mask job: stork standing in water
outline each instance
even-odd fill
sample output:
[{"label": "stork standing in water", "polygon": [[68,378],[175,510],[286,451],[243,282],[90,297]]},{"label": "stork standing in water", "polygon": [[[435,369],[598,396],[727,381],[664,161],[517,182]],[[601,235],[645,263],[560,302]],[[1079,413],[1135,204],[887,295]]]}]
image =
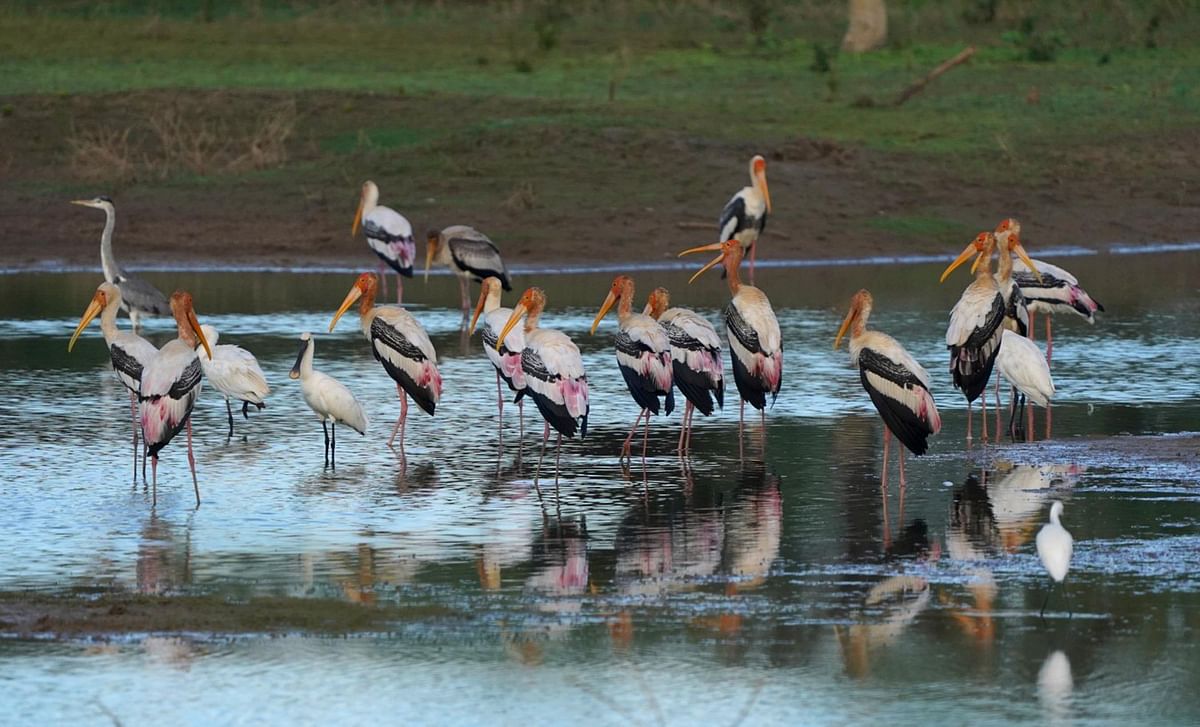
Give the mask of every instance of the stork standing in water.
[{"label": "stork standing in water", "polygon": [[435,262],[452,270],[458,279],[464,323],[470,312],[469,283],[471,279],[479,281],[489,277],[499,279],[504,291],[512,291],[511,282],[497,246],[484,234],[469,226],[455,224],[440,231],[434,230],[428,231],[425,271],[426,282],[431,265]]},{"label": "stork standing in water", "polygon": [[983,440],[987,440],[986,390],[1000,345],[1005,315],[1005,302],[999,286],[991,271],[991,256],[996,244],[995,236],[989,231],[979,235],[942,274],[941,281],[945,280],[953,270],[975,256],[979,250],[983,251],[973,282],[965,289],[953,309],[945,340],[951,355],[950,368],[955,387],[962,391],[968,402],[968,423],[967,442],[972,440],[972,405],[974,400],[982,396]]},{"label": "stork standing in water", "polygon": [[504,344],[499,345],[499,334],[513,313],[512,309],[500,306],[502,281],[494,276],[482,279],[479,299],[470,323],[469,334],[473,334],[479,318],[483,314],[484,326],[481,336],[485,353],[495,369],[497,382],[497,403],[499,415],[499,436],[502,445],[504,397],[501,384],[502,380],[515,395],[514,402],[519,408],[519,445],[523,437],[523,401],[526,389],[526,383],[521,361],[522,352],[525,346],[524,332],[520,329],[511,330]]},{"label": "stork standing in water", "polygon": [[143,370],[139,395],[139,413],[143,437],[151,457],[154,494],[151,501],[156,505],[156,474],[158,454],[183,427],[187,429],[188,459],[195,491],[197,508],[200,501],[192,443],[192,429],[190,417],[202,386],[202,367],[195,348],[198,342],[211,358],[212,351],[194,311],[192,296],[185,291],[178,290],[170,297],[170,307],[177,324],[178,336],[159,349],[157,356],[147,363]]},{"label": "stork standing in water", "polygon": [[360,200],[352,227],[352,235],[357,235],[360,225],[364,231],[369,248],[379,257],[378,274],[386,296],[385,263],[396,272],[396,303],[402,302],[402,276],[412,278],[416,249],[411,225],[405,217],[389,207],[378,205],[379,189],[373,181],[368,180],[362,184]]},{"label": "stork standing in water", "polygon": [[[1052,360],[1053,343],[1051,321],[1054,314],[1074,313],[1094,325],[1096,312],[1104,312],[1104,307],[1093,299],[1078,283],[1076,277],[1064,269],[1042,261],[1022,259],[1013,262],[1014,266],[1013,276],[1027,303],[1030,316],[1029,337],[1034,338],[1034,318],[1038,312],[1045,315],[1047,345],[1046,354],[1048,362]],[[1002,240],[1010,236],[1019,238],[1021,226],[1015,219],[1010,218],[1003,221],[996,231],[997,238]]]},{"label": "stork standing in water", "polygon": [[724,313],[735,381],[741,400],[739,415],[739,448],[741,452],[744,423],[744,407],[747,402],[760,411],[760,419],[762,426],[762,442],[765,449],[765,418],[766,394],[770,394],[774,403],[782,384],[783,362],[782,337],[777,318],[766,295],[756,287],[742,284],[738,272],[743,253],[742,246],[735,237],[721,243],[694,248],[681,252],[680,256],[696,252],[717,250],[721,253],[691,277],[689,284],[705,272],[719,264],[723,264],[732,299]]},{"label": "stork standing in water", "polygon": [[[878,331],[868,331],[866,327],[873,305],[873,298],[865,288],[853,295],[849,312],[838,330],[834,345],[836,351],[846,333],[850,333],[849,348],[851,364],[859,369],[861,382],[885,425],[883,454],[882,487],[887,488],[888,450],[892,434],[916,456],[926,454],[928,437],[941,431],[941,420],[931,392],[929,374],[893,337]],[[902,498],[906,486],[903,448],[899,448],[900,485]]]},{"label": "stork standing in water", "polygon": [[[1063,510],[1063,502],[1055,501],[1051,507],[1049,518],[1050,522],[1042,526],[1036,538],[1036,549],[1041,563],[1055,584],[1064,584],[1068,573],[1073,552],[1073,537],[1062,525],[1060,520]],[[1047,593],[1039,615],[1044,616],[1044,612],[1053,588]]]},{"label": "stork standing in water", "polygon": [[618,311],[618,333],[615,339],[617,363],[630,393],[641,409],[622,447],[622,457],[631,456],[632,439],[643,417],[645,421],[642,458],[645,465],[650,415],[660,413],[660,397],[665,397],[665,412],[668,416],[674,410],[673,376],[670,342],[663,327],[654,319],[641,313],[633,313],[634,283],[629,276],[619,275],[613,281],[609,291],[591,327],[592,336],[604,317],[615,304]]},{"label": "stork standing in water", "polygon": [[686,400],[677,453],[681,456],[689,454],[692,429],[692,418],[697,408],[706,416],[713,414],[714,404],[723,408],[724,381],[723,376],[723,363],[720,339],[715,328],[707,319],[688,309],[669,307],[670,299],[668,290],[659,287],[650,294],[643,313],[657,320],[667,333],[670,344],[674,383]]},{"label": "stork standing in water", "polygon": [[[1050,402],[1055,394],[1055,388],[1046,359],[1038,347],[1029,339],[1019,335],[1010,330],[1004,330],[1002,338],[1002,343],[996,358],[996,367],[1004,378],[1024,397],[1034,404],[1040,405],[1049,411]],[[1014,394],[1010,417],[1010,431],[1015,439],[1016,433],[1013,427],[1013,419],[1019,411],[1017,398]],[[1032,441],[1033,431],[1031,410],[1027,433],[1027,441]],[[1048,414],[1046,437],[1050,436]]]},{"label": "stork standing in water", "polygon": [[115,260],[112,248],[112,236],[115,224],[115,207],[110,197],[99,196],[89,200],[75,200],[70,203],[103,210],[107,216],[101,239],[101,262],[105,280],[119,289],[121,294],[121,309],[127,312],[135,331],[141,327],[140,319],[142,315],[153,316],[165,315],[171,311],[166,296],[151,284],[140,277],[128,273]]},{"label": "stork standing in water", "polygon": [[148,363],[158,355],[158,349],[145,339],[131,332],[119,330],[116,325],[116,318],[122,302],[120,290],[110,282],[103,282],[97,289],[88,307],[84,313],[68,344],[68,353],[72,350],[78,337],[96,315],[101,315],[100,325],[114,371],[118,379],[129,392],[133,429],[133,455],[134,477],[136,482],[140,425],[138,421],[138,408],[137,399],[143,370]]},{"label": "stork standing in water", "polygon": [[367,425],[367,419],[360,404],[349,389],[331,376],[314,370],[313,363],[315,344],[309,331],[300,335],[301,344],[296,361],[289,375],[292,380],[300,380],[302,394],[306,402],[322,423],[325,439],[325,466],[335,466],[336,448],[336,425],[340,423],[353,429],[363,436]]},{"label": "stork standing in water", "polygon": [[525,318],[524,334],[525,344],[521,354],[522,370],[525,376],[527,394],[532,397],[545,421],[542,447],[534,482],[536,488],[551,426],[558,432],[556,448],[555,477],[556,491],[558,484],[562,437],[586,436],[588,416],[590,409],[587,377],[579,349],[569,337],[558,331],[539,327],[540,318],[546,303],[545,295],[540,288],[532,287],[526,290],[499,334],[496,345],[497,351],[504,345],[511,331]]},{"label": "stork standing in water", "polygon": [[442,392],[442,380],[438,370],[436,353],[426,331],[416,319],[400,306],[375,306],[377,285],[375,275],[363,272],[355,282],[329,325],[329,332],[333,331],[338,321],[354,303],[358,301],[361,330],[371,345],[373,354],[395,382],[401,403],[401,412],[388,442],[389,447],[393,447],[398,432],[400,439],[400,452],[402,460],[407,461],[404,446],[404,430],[407,414],[409,396],[426,414],[433,415]]},{"label": "stork standing in water", "polygon": [[230,399],[242,401],[242,415],[248,420],[248,407],[253,404],[259,411],[265,407],[264,399],[270,392],[270,388],[256,359],[250,352],[236,345],[222,344],[218,345],[219,333],[213,326],[205,324],[202,328],[212,350],[212,356],[200,355],[200,361],[205,378],[224,396],[227,406],[229,429],[228,437],[232,437],[234,421]]},{"label": "stork standing in water", "polygon": [[761,155],[756,155],[750,160],[749,169],[751,183],[732,196],[723,209],[718,222],[719,240],[737,239],[744,253],[749,248],[749,279],[753,285],[757,241],[765,228],[767,218],[772,209],[766,177],[766,161]]}]

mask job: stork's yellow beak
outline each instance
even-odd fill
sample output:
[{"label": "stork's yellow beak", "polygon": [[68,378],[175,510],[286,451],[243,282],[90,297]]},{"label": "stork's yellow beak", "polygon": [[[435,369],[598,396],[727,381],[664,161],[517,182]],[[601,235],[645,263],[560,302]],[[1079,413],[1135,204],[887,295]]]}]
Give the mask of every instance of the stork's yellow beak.
[{"label": "stork's yellow beak", "polygon": [[517,303],[512,314],[499,335],[495,347],[496,351],[499,351],[506,337],[517,324],[524,315],[526,315],[528,310],[524,303]]},{"label": "stork's yellow beak", "polygon": [[956,259],[956,260],[947,267],[941,276],[939,282],[944,282],[952,272],[970,259],[972,255],[977,254],[977,249],[972,242]]},{"label": "stork's yellow beak", "polygon": [[852,324],[858,312],[857,307],[852,307],[842,323],[836,335],[833,347],[834,351],[839,347],[841,341]]},{"label": "stork's yellow beak", "polygon": [[481,286],[480,295],[471,320],[469,328],[468,335],[473,335],[478,319],[482,312],[488,296],[488,287],[485,280]]},{"label": "stork's yellow beak", "polygon": [[1036,266],[1019,241],[1012,246],[1019,257],[1030,269],[1034,274],[1039,282],[1042,282],[1042,277]]},{"label": "stork's yellow beak", "polygon": [[594,334],[602,320],[616,302],[617,297],[611,290],[607,296],[602,305],[599,312],[595,318],[591,327],[590,336]]},{"label": "stork's yellow beak", "polygon": [[360,227],[363,214],[363,210],[365,205],[365,194],[360,197],[360,201],[353,220],[352,227],[352,236],[356,236]]},{"label": "stork's yellow beak", "polygon": [[100,291],[97,291],[83,315],[79,323],[71,337],[68,344],[67,351],[71,352],[78,338],[87,326],[103,309],[105,303],[103,295]]},{"label": "stork's yellow beak", "polygon": [[335,314],[329,326],[328,331],[332,333],[337,323],[344,314],[363,294],[361,289],[356,284],[350,290],[339,308]]},{"label": "stork's yellow beak", "polygon": [[199,340],[210,360],[212,360],[212,349],[205,336],[194,310],[189,308],[186,315],[189,325]]}]

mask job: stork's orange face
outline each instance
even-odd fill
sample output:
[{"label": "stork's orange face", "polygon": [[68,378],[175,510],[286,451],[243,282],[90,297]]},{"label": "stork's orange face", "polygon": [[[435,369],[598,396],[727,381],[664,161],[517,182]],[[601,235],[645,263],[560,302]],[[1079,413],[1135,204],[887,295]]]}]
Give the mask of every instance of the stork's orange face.
[{"label": "stork's orange face", "polygon": [[849,311],[838,331],[833,346],[835,350],[840,346],[840,342],[856,320],[862,316],[864,311],[869,310],[873,304],[873,299],[868,290],[864,288],[859,291],[852,297]]},{"label": "stork's orange face", "polygon": [[[995,246],[995,238],[992,232],[981,232],[946,269],[943,273],[939,282],[943,282],[955,269],[973,257],[977,257],[981,260],[985,255],[990,255]],[[977,267],[977,263],[972,269]]]},{"label": "stork's orange face", "polygon": [[648,297],[646,306],[643,313],[657,320],[669,307],[669,292],[666,288],[660,287],[652,291]]},{"label": "stork's orange face", "polygon": [[496,345],[496,350],[499,351],[506,337],[522,318],[528,315],[539,315],[545,304],[545,296],[542,290],[536,287],[531,287],[524,292],[514,309],[512,314],[499,335]]},{"label": "stork's orange face", "polygon": [[1020,234],[1020,224],[1015,218],[1006,218],[997,226],[994,232],[998,236],[1005,233]]},{"label": "stork's orange face", "polygon": [[470,323],[468,336],[473,334],[479,317],[482,313],[485,305],[490,295],[501,292],[501,281],[497,278],[490,276],[481,281],[481,288],[480,293],[474,313]]},{"label": "stork's orange face", "polygon": [[764,158],[760,154],[752,158],[751,167],[751,174],[754,181],[754,185],[763,196],[768,214],[771,212],[771,202],[766,177],[766,163]]},{"label": "stork's orange face", "polygon": [[373,273],[363,273],[358,277],[329,324],[329,332],[333,331],[337,323],[347,310],[357,301],[365,295],[370,302],[374,300],[377,287],[377,279]]},{"label": "stork's orange face", "polygon": [[723,242],[692,248],[679,253],[680,257],[691,253],[718,250],[720,254],[694,274],[689,280],[689,284],[695,280],[706,271],[727,260],[730,266],[735,268],[741,261],[743,253],[740,242],[736,239],[732,238]]},{"label": "stork's orange face", "polygon": [[205,350],[210,360],[212,359],[212,351],[195,313],[193,299],[189,292],[182,290],[175,290],[170,299],[170,306],[175,317],[181,328],[185,325],[191,330]]},{"label": "stork's orange face", "polygon": [[617,275],[610,286],[610,290],[593,322],[590,333],[594,335],[595,331],[602,320],[616,302],[626,295],[631,295],[633,288],[633,283],[632,279],[624,275]]}]

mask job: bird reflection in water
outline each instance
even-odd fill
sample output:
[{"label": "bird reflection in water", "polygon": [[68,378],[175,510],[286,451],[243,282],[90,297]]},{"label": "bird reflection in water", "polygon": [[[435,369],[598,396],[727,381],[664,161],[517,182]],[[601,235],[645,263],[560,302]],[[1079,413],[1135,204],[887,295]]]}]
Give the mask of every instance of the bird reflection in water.
[{"label": "bird reflection in water", "polygon": [[524,581],[525,592],[539,597],[534,608],[545,618],[531,618],[514,632],[510,630],[510,624],[502,624],[501,635],[505,648],[511,657],[523,664],[536,665],[542,661],[544,642],[564,638],[577,623],[584,599],[590,592],[586,520],[581,516],[577,519],[546,518],[541,534],[532,544],[532,574]]},{"label": "bird reflection in water", "polygon": [[1039,701],[1046,719],[1051,722],[1065,722],[1071,719],[1071,701],[1074,684],[1070,660],[1062,650],[1055,650],[1048,655],[1040,668],[1037,679],[1037,690]]},{"label": "bird reflection in water", "polygon": [[138,593],[156,595],[176,590],[192,583],[190,541],[192,522],[190,516],[180,540],[171,523],[159,517],[152,510],[140,533],[136,559],[136,583]]},{"label": "bird reflection in water", "polygon": [[872,658],[880,651],[895,644],[903,633],[928,606],[931,596],[929,583],[922,577],[899,575],[888,578],[872,587],[864,599],[860,617],[871,622],[848,625],[835,625],[834,630],[841,650],[846,675],[856,679],[869,677]]}]

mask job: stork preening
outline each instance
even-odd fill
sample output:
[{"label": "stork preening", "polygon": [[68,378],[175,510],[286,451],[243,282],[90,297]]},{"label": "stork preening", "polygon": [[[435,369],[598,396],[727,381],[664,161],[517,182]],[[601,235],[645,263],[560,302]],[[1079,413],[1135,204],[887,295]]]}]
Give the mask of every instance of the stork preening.
[{"label": "stork preening", "polygon": [[314,370],[313,363],[315,344],[309,331],[300,335],[301,344],[296,361],[289,375],[291,379],[300,381],[301,390],[304,400],[322,423],[325,441],[325,466],[335,466],[336,452],[336,425],[340,423],[364,435],[368,422],[361,405],[349,389],[331,376]]},{"label": "stork preening", "polygon": [[486,235],[469,226],[456,225],[440,230],[430,230],[427,235],[425,274],[426,281],[433,262],[448,267],[458,279],[464,323],[470,312],[469,280],[481,281],[489,277],[498,278],[505,292],[513,289],[498,248]]},{"label": "stork preening", "polygon": [[539,288],[533,287],[526,290],[499,334],[496,344],[497,351],[504,345],[510,332],[525,318],[524,332],[525,344],[521,354],[521,364],[525,378],[527,395],[532,397],[545,421],[542,447],[534,482],[536,488],[551,425],[557,432],[555,467],[556,490],[558,485],[562,437],[586,436],[590,408],[588,382],[579,348],[569,337],[558,331],[539,327],[540,318],[546,303],[545,293]]},{"label": "stork preening", "polygon": [[[941,428],[940,416],[930,390],[929,374],[894,338],[882,332],[866,329],[874,299],[865,288],[853,295],[849,311],[837,333],[834,344],[835,351],[846,333],[850,333],[849,345],[850,361],[859,370],[861,382],[885,425],[881,482],[883,487],[887,487],[888,450],[892,434],[916,456],[926,454],[928,447],[928,437],[939,432]],[[900,485],[902,496],[906,486],[903,448],[899,448]]]},{"label": "stork preening", "polygon": [[730,238],[724,242],[685,250],[680,256],[696,252],[719,250],[718,256],[704,266],[689,279],[689,284],[705,272],[719,264],[723,264],[732,299],[724,314],[735,382],[741,399],[739,414],[739,450],[741,450],[744,425],[744,407],[747,402],[760,411],[762,430],[762,441],[765,448],[765,419],[766,395],[770,393],[773,404],[781,387],[783,368],[783,351],[781,331],[776,316],[766,295],[758,288],[741,283],[738,271],[744,250],[737,239]]},{"label": "stork preening", "polygon": [[166,296],[151,284],[142,278],[127,272],[115,260],[112,248],[112,236],[115,225],[115,209],[112,199],[106,196],[99,196],[89,200],[75,200],[70,203],[104,210],[106,217],[101,239],[101,262],[105,280],[119,289],[121,294],[121,309],[128,313],[134,330],[139,330],[141,316],[158,316],[168,314],[171,310]]},{"label": "stork preening", "polygon": [[401,411],[388,442],[389,447],[393,447],[398,432],[400,439],[400,455],[405,462],[404,434],[409,396],[426,414],[433,415],[442,392],[442,381],[437,365],[436,353],[426,331],[414,317],[401,307],[391,305],[375,306],[377,286],[375,275],[363,272],[353,285],[329,325],[329,332],[333,331],[338,321],[354,303],[358,301],[361,328],[371,347],[373,354],[396,384],[401,404]]},{"label": "stork preening", "polygon": [[118,379],[129,392],[133,431],[133,455],[134,477],[136,482],[140,427],[138,416],[138,394],[140,389],[142,373],[146,365],[158,355],[158,349],[145,339],[132,332],[117,329],[116,318],[122,302],[120,291],[113,283],[105,282],[100,284],[83,315],[68,344],[68,353],[72,350],[78,337],[96,315],[100,315],[100,325],[114,371]]},{"label": "stork preening", "polygon": [[590,333],[594,334],[606,314],[616,305],[618,313],[618,332],[615,338],[616,361],[630,393],[641,409],[622,446],[621,457],[631,457],[632,440],[643,417],[645,417],[642,458],[645,465],[650,415],[660,413],[660,397],[664,397],[665,414],[669,415],[674,408],[673,374],[670,342],[665,331],[654,318],[632,311],[634,296],[634,282],[629,276],[619,275],[613,281],[609,291],[592,325]]},{"label": "stork preening", "polygon": [[766,177],[766,161],[761,155],[755,155],[749,162],[750,185],[743,188],[733,195],[723,209],[718,222],[719,242],[737,238],[744,254],[749,249],[749,279],[753,285],[757,242],[765,227],[768,215],[771,211],[771,204]]},{"label": "stork preening", "polygon": [[364,231],[369,248],[379,257],[378,272],[383,291],[386,297],[386,265],[396,272],[396,303],[402,302],[402,277],[412,277],[416,251],[416,247],[411,225],[405,217],[391,208],[378,204],[379,190],[373,181],[368,180],[362,184],[360,199],[352,227],[352,236],[357,235],[360,225]]},{"label": "stork preening", "polygon": [[248,419],[248,409],[252,404],[259,410],[265,408],[264,398],[270,394],[270,388],[256,359],[252,353],[236,345],[218,344],[219,333],[213,326],[205,324],[202,328],[213,355],[199,355],[204,376],[224,397],[227,407],[229,429],[228,436],[233,437],[234,422],[231,400],[241,401],[243,417]]},{"label": "stork preening", "polygon": [[[1073,537],[1062,525],[1060,520],[1063,510],[1063,502],[1055,501],[1051,506],[1048,523],[1041,528],[1036,538],[1036,548],[1039,559],[1054,584],[1064,584],[1068,573],[1073,552]],[[1046,594],[1039,614],[1043,618],[1053,587]]]},{"label": "stork preening", "polygon": [[513,313],[512,309],[500,306],[502,281],[494,276],[482,279],[479,299],[469,326],[469,334],[473,334],[479,318],[483,314],[484,326],[481,335],[484,351],[496,371],[499,439],[503,442],[503,418],[504,398],[502,390],[502,380],[515,395],[514,401],[519,411],[519,444],[523,438],[523,402],[526,391],[526,383],[521,361],[525,341],[523,329],[513,329],[501,345],[499,341],[499,334]]},{"label": "stork preening", "polygon": [[670,344],[674,384],[685,397],[686,401],[677,453],[683,456],[689,454],[692,429],[692,418],[696,409],[706,416],[713,414],[715,404],[723,409],[724,393],[723,362],[720,338],[715,328],[707,319],[688,309],[670,307],[669,291],[661,287],[651,292],[643,313],[658,321],[665,330]]},{"label": "stork preening", "polygon": [[182,429],[186,428],[189,465],[193,479],[197,508],[200,502],[192,443],[192,429],[190,417],[202,387],[202,367],[195,348],[198,342],[211,358],[212,351],[194,312],[192,296],[185,291],[178,290],[170,297],[170,308],[177,323],[177,337],[162,346],[155,357],[143,367],[139,396],[139,415],[143,436],[152,464],[153,491],[152,502],[156,505],[156,474],[158,454]]},{"label": "stork preening", "polygon": [[[1033,341],[1009,330],[1004,330],[1001,345],[996,358],[996,367],[1004,378],[1028,401],[1048,409],[1055,394],[1055,388],[1046,358]],[[1014,395],[1010,417],[1010,432],[1016,436],[1012,421],[1021,408]],[[1032,427],[1032,416],[1030,420],[1027,436],[1030,442],[1033,434]],[[1051,435],[1047,430],[1046,437]]]}]

